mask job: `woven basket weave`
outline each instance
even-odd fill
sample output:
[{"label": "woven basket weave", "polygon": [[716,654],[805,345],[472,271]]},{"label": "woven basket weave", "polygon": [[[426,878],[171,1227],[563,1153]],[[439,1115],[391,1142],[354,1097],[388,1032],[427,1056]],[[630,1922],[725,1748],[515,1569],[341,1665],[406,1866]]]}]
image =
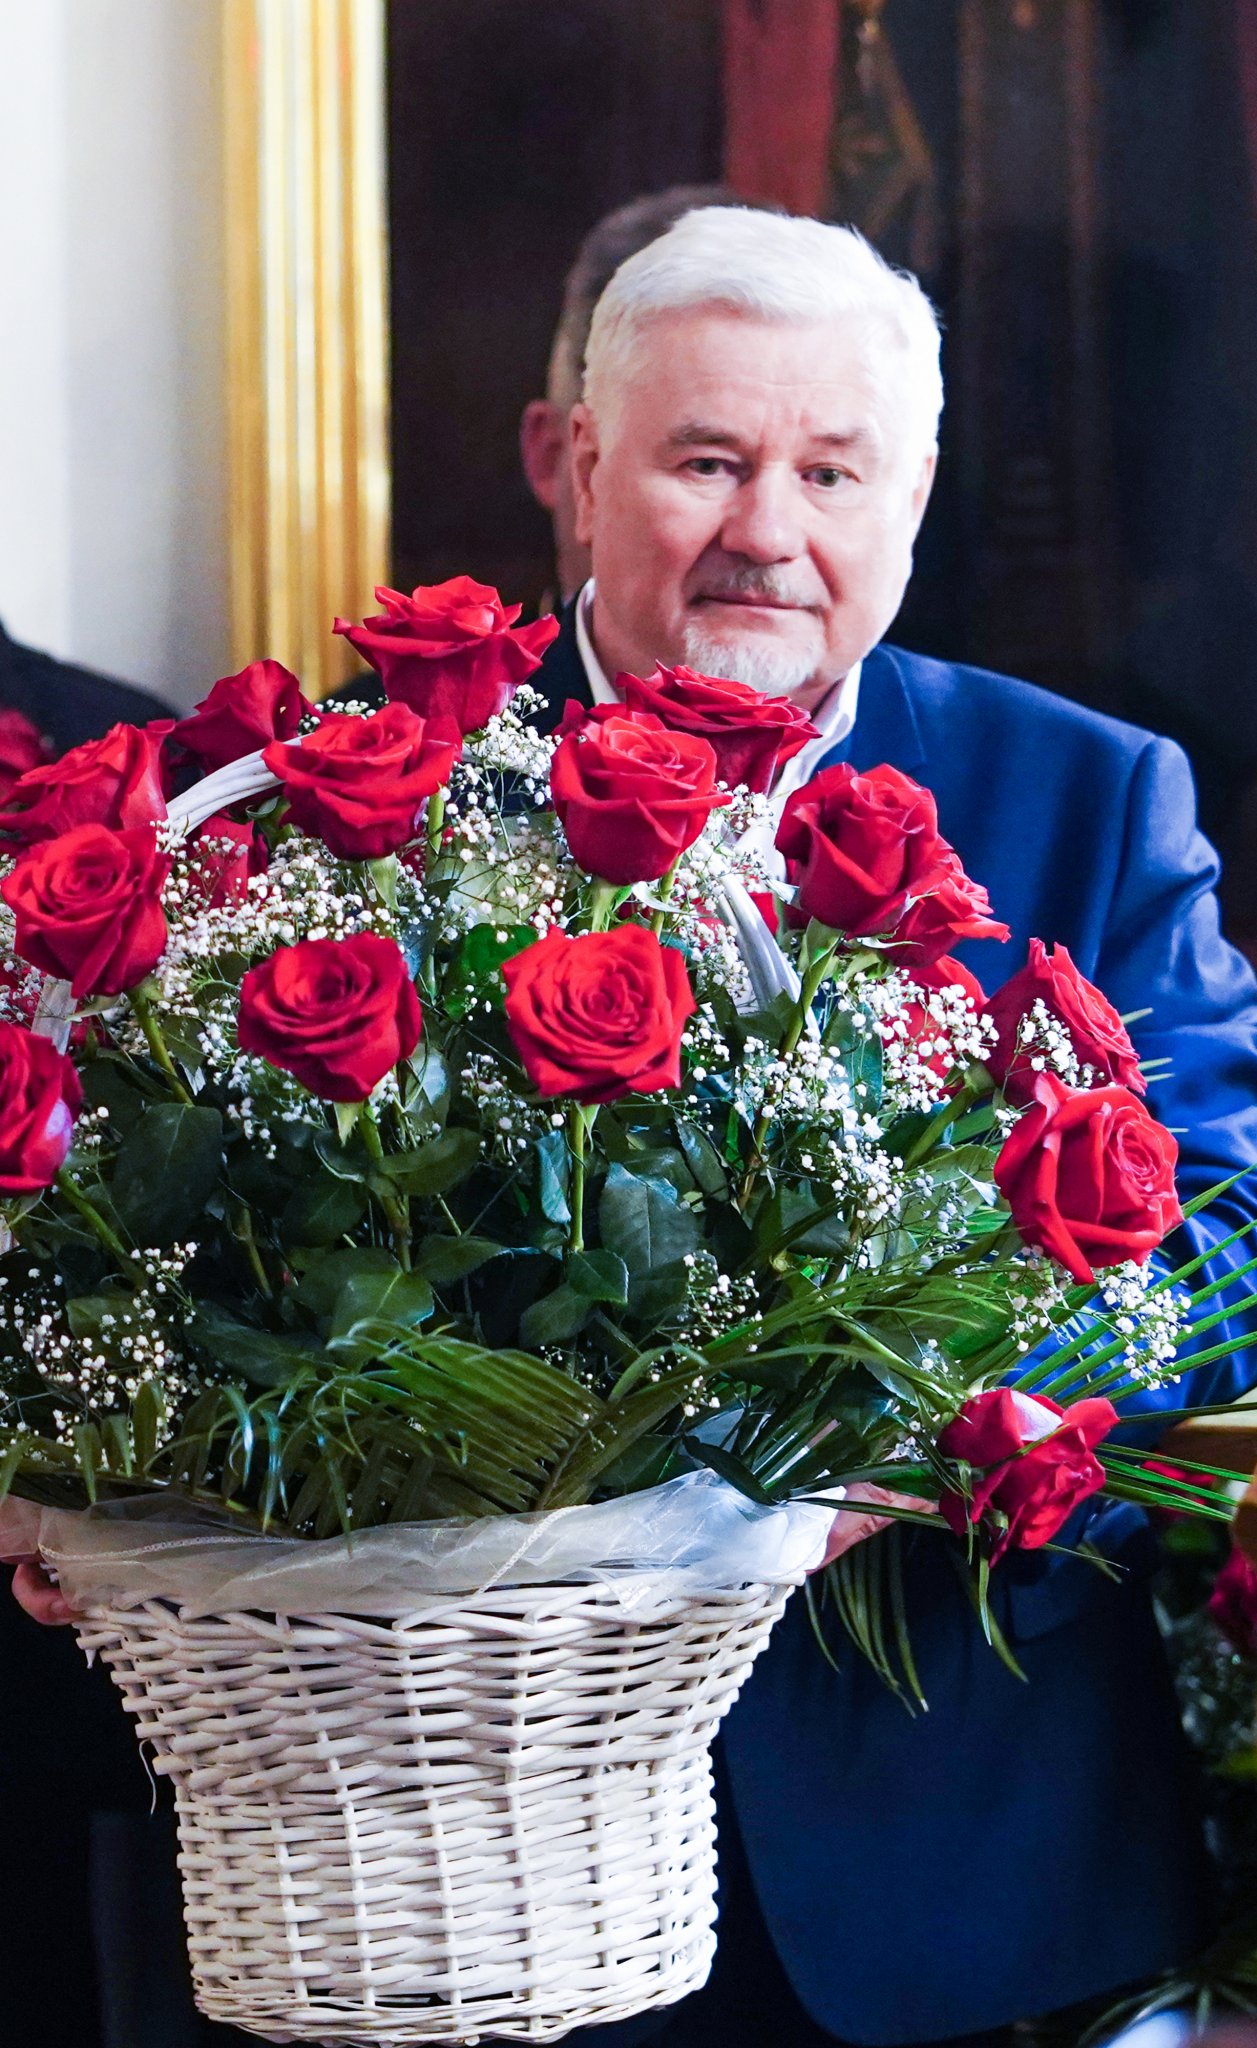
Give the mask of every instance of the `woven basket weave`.
[{"label": "woven basket weave", "polygon": [[542,2040],[673,2002],[705,1981],[714,1949],[715,1836],[709,1752],[712,1739],[791,1590],[781,1583],[716,1591],[634,1618],[605,1584],[534,1587],[473,1595],[416,1624],[238,1614],[189,1620],[164,1603],[89,1609],[79,1631],[84,1650],[107,1661],[160,1771],[175,1783],[186,1921],[197,2003],[208,2016],[278,2041],[346,2044]]}]

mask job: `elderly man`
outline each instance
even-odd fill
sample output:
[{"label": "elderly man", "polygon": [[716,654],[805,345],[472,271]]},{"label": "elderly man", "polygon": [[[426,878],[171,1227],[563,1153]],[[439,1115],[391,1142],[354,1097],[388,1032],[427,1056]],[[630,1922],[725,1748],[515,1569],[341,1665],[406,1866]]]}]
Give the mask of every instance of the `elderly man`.
[{"label": "elderly man", "polygon": [[[959,949],[988,989],[1021,965],[1031,935],[1062,943],[1123,1012],[1150,1012],[1137,1034],[1144,1058],[1169,1054],[1172,1072],[1153,1095],[1159,1116],[1181,1131],[1184,1193],[1194,1195],[1257,1156],[1257,991],[1250,969],[1219,937],[1213,853],[1196,831],[1189,768],[1175,746],[1006,678],[934,662],[887,645],[934,474],[941,389],[937,324],[925,296],[849,230],[722,207],[693,212],[618,270],[593,316],[583,401],[572,414],[575,529],[594,566],[539,674],[556,720],[566,698],[612,702],[619,674],[683,662],[796,700],[821,734],[786,770],[791,785],[842,757],[861,770],[887,760],[929,786],[966,869],[991,889],[1014,940]],[[930,1712],[912,1718],[849,1647],[827,1665],[796,1599],[728,1723],[723,1747],[721,1944],[711,1984],[662,2023],[661,2042],[914,2042],[1001,2037],[1013,2021],[1101,1996],[1185,1956],[1205,1932],[1209,1911],[1191,1777],[1147,1593],[1149,1533],[1135,1510],[1108,1504],[1079,1512],[1055,1553],[1012,1553],[995,1574],[995,1610],[1024,1675],[1015,1678],[980,1638],[949,1543],[921,1531],[908,1540],[908,1622]],[[1224,1361],[1130,1404],[1129,1434],[1155,1441],[1159,1409],[1228,1398],[1244,1383],[1244,1362]],[[1254,1198],[1237,1187],[1191,1228],[1202,1251],[1253,1219]],[[1222,1277],[1243,1255],[1223,1246],[1210,1269]],[[1117,1567],[1105,1572],[1075,1553],[1080,1541]]]}]

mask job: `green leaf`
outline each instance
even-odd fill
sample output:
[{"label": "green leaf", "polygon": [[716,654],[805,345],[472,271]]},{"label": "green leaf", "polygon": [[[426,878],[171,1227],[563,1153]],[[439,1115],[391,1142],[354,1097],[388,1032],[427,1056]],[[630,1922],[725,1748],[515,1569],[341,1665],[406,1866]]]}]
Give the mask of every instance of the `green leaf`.
[{"label": "green leaf", "polygon": [[625,1304],[628,1297],[628,1272],[624,1261],[614,1253],[602,1250],[572,1254],[568,1260],[565,1277],[568,1285],[574,1293],[588,1301]]},{"label": "green leaf", "polygon": [[389,1190],[406,1196],[427,1197],[443,1194],[468,1176],[480,1161],[482,1144],[477,1133],[465,1128],[446,1128],[417,1149],[390,1155],[374,1165],[370,1177],[373,1185],[384,1185]]},{"label": "green leaf", "polygon": [[580,1294],[573,1286],[563,1284],[533,1303],[521,1315],[519,1326],[520,1341],[531,1349],[549,1345],[562,1345],[572,1340],[583,1327],[594,1305],[590,1296]]},{"label": "green leaf", "polygon": [[111,1186],[112,1201],[120,1221],[135,1244],[146,1247],[164,1247],[192,1236],[219,1179],[222,1157],[222,1120],[218,1111],[208,1106],[159,1101],[147,1108],[119,1150]]},{"label": "green leaf", "polygon": [[633,1316],[642,1322],[653,1323],[661,1321],[684,1302],[689,1291],[691,1271],[682,1258],[664,1263],[647,1273],[633,1275],[629,1288],[628,1305]]},{"label": "green leaf", "polygon": [[694,1436],[686,1436],[683,1440],[685,1449],[696,1461],[712,1470],[752,1501],[764,1505],[773,1505],[775,1497],[760,1484],[743,1461],[720,1447],[705,1442]]},{"label": "green leaf", "polygon": [[678,1116],[674,1121],[679,1143],[694,1180],[706,1195],[719,1197],[725,1194],[728,1183],[726,1170],[718,1152],[706,1134],[697,1124]]},{"label": "green leaf", "polygon": [[320,1320],[330,1317],[342,1289],[350,1279],[363,1275],[388,1276],[400,1270],[394,1254],[382,1247],[358,1246],[338,1249],[324,1254],[313,1262],[294,1291],[296,1301]]},{"label": "green leaf", "polygon": [[318,1354],[313,1345],[307,1350],[291,1338],[282,1338],[237,1320],[213,1303],[202,1303],[186,1325],[187,1338],[221,1368],[261,1386],[280,1386],[316,1363]]},{"label": "green leaf", "polygon": [[699,1218],[682,1202],[669,1182],[633,1172],[614,1162],[609,1170],[599,1204],[600,1233],[604,1246],[619,1254],[632,1276],[645,1275],[664,1265],[671,1265],[698,1247],[701,1232]]},{"label": "green leaf", "polygon": [[280,1237],[287,1245],[329,1245],[352,1232],[368,1209],[365,1189],[351,1181],[340,1179],[325,1171],[319,1171],[297,1188],[279,1218]]},{"label": "green leaf", "polygon": [[431,1236],[423,1241],[415,1256],[415,1267],[437,1288],[456,1282],[503,1253],[505,1248],[492,1240],[469,1234],[457,1237]]},{"label": "green leaf", "polygon": [[342,1146],[347,1145],[359,1125],[359,1107],[357,1103],[337,1101],[331,1104],[334,1116],[338,1138]]},{"label": "green leaf", "polygon": [[570,1158],[566,1134],[563,1129],[553,1129],[535,1142],[539,1165],[538,1193],[543,1213],[549,1221],[562,1225],[569,1224],[571,1217],[568,1195],[570,1183]]},{"label": "green leaf", "polygon": [[336,1299],[327,1338],[327,1349],[344,1363],[363,1364],[386,1350],[390,1335],[417,1328],[432,1315],[435,1304],[431,1284],[422,1274],[394,1269],[392,1273],[360,1272],[346,1280]]},{"label": "green leaf", "polygon": [[444,978],[442,993],[444,1006],[449,1015],[456,1018],[464,1015],[474,1002],[487,1000],[500,1008],[505,993],[499,970],[503,962],[537,941],[537,932],[532,926],[520,925],[505,928],[488,923],[474,925],[460,943],[453,962]]}]

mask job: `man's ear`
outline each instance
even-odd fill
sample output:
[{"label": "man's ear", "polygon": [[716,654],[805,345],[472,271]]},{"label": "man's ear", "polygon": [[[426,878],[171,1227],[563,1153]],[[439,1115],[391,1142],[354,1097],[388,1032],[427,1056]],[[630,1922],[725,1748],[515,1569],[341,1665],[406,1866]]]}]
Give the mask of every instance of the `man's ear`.
[{"label": "man's ear", "polygon": [[585,546],[591,545],[593,520],[593,479],[599,457],[598,431],[594,417],[584,404],[577,404],[571,412],[571,459],[574,494],[575,536]]},{"label": "man's ear", "polygon": [[536,399],[526,405],[520,421],[519,442],[522,467],[533,495],[544,508],[553,511],[558,494],[561,469],[567,455],[567,418],[562,409],[548,400]]},{"label": "man's ear", "polygon": [[935,445],[925,457],[913,492],[914,534],[918,531],[928,504],[937,470],[938,450]]}]

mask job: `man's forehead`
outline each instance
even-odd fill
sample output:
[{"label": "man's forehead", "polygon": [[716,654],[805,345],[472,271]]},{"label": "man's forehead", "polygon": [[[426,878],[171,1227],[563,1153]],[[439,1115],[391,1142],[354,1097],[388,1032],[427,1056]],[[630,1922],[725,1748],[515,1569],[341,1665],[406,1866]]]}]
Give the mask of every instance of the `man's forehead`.
[{"label": "man's forehead", "polygon": [[770,412],[782,410],[805,431],[846,444],[854,434],[876,434],[886,407],[893,402],[893,351],[877,345],[877,336],[854,322],[849,326],[767,322],[713,308],[690,313],[661,315],[648,324],[639,338],[630,389],[637,418],[656,435],[673,441],[736,437]]}]

